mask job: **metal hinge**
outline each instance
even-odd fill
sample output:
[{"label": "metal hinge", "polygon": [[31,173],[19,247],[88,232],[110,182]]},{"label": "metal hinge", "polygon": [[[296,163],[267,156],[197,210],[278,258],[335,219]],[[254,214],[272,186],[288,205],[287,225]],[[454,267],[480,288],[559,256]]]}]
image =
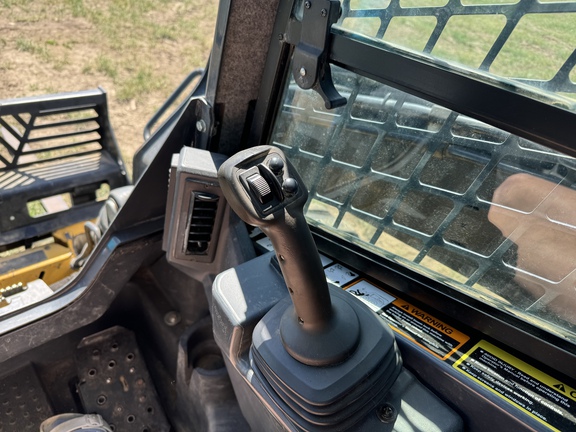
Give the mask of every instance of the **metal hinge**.
[{"label": "metal hinge", "polygon": [[338,93],[333,82],[330,65],[328,61],[331,35],[330,30],[332,25],[338,21],[341,13],[341,8],[339,0],[305,0],[303,4],[301,21],[291,20],[287,33],[287,42],[295,46],[292,67],[293,78],[301,89],[312,89],[319,93],[323,100],[327,109],[332,109],[346,104],[346,99]]}]

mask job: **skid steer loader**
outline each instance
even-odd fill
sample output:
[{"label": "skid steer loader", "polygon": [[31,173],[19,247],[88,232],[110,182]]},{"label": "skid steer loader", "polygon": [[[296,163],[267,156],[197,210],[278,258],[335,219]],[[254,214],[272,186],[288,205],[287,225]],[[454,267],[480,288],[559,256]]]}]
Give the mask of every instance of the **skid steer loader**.
[{"label": "skid steer loader", "polygon": [[[72,432],[267,431],[575,431],[576,427],[576,147],[574,143],[576,47],[570,37],[576,2],[299,0],[258,2],[221,0],[211,57],[194,90],[157,127],[146,126],[144,143],[133,158],[133,180],[128,178],[107,117],[106,94],[100,90],[0,102],[0,431]],[[480,55],[461,40],[470,33],[486,48]]]}]

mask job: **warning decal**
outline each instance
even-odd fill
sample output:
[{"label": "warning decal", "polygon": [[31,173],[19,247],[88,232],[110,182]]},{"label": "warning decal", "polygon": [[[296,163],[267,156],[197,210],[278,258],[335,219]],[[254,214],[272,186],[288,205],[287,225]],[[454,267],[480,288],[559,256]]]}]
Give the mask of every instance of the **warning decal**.
[{"label": "warning decal", "polygon": [[492,392],[514,405],[553,430],[561,431],[576,430],[576,390],[546,374],[502,350],[485,341],[481,341],[453,365],[456,369],[472,378]]},{"label": "warning decal", "polygon": [[468,336],[407,302],[391,295],[365,280],[361,281],[346,288],[346,290],[368,305],[390,324],[393,329],[411,340],[442,360],[446,360],[465,343],[469,340]]}]

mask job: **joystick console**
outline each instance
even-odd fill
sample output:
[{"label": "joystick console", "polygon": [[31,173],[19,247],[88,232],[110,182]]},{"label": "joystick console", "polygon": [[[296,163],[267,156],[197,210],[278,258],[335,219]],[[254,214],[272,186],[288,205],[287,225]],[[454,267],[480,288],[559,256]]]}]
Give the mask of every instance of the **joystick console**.
[{"label": "joystick console", "polygon": [[[337,286],[327,283],[318,252],[303,213],[308,193],[303,181],[280,149],[269,146],[259,146],[240,152],[223,163],[218,172],[220,186],[231,207],[245,222],[258,227],[271,239],[283,278],[270,263],[270,255],[264,255],[220,274],[214,282],[213,316],[218,318],[214,328],[216,341],[227,356],[229,370],[244,413],[254,430],[318,431],[333,430],[424,431],[433,430],[455,432],[461,430],[461,420],[402,367],[401,357],[390,327],[371,310]],[[260,415],[254,406],[262,406],[270,415]],[[385,419],[377,413],[383,410],[387,413]]]}]

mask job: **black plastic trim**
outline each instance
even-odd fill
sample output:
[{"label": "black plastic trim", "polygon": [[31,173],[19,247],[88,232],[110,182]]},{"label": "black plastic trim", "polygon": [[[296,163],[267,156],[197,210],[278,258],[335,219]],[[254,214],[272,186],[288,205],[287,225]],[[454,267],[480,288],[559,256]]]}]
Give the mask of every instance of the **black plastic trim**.
[{"label": "black plastic trim", "polygon": [[285,82],[289,75],[288,67],[293,50],[293,46],[287,43],[286,36],[287,24],[290,19],[294,1],[281,1],[279,7],[268,51],[268,57],[265,65],[252,123],[248,141],[250,146],[265,145],[270,134],[275,117],[282,102],[281,97]]}]

